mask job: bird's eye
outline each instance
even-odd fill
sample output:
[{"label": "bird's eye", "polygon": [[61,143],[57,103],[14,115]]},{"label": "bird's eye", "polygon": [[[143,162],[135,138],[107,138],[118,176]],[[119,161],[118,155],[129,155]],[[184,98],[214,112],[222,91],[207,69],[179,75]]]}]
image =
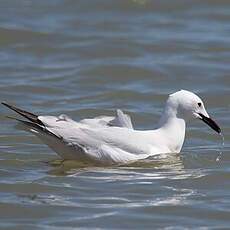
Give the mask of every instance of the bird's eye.
[{"label": "bird's eye", "polygon": [[202,104],[199,102],[198,105],[200,108]]}]

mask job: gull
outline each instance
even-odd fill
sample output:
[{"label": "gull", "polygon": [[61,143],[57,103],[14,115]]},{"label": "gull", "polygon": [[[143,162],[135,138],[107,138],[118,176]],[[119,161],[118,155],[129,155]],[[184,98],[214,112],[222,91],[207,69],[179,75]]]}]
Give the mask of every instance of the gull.
[{"label": "gull", "polygon": [[186,122],[195,119],[199,119],[203,121],[219,134],[221,134],[221,130],[215,121],[211,119],[206,110],[203,101],[195,94],[186,90],[180,90],[168,96],[165,107],[157,125],[157,128],[153,130],[137,130],[133,128],[130,116],[124,113],[120,110],[116,110],[116,116],[102,116],[89,119],[84,119],[77,122],[66,115],[54,116],[50,116],[36,115],[16,107],[4,102],[1,103],[28,120],[22,120],[17,118],[13,118],[20,122],[26,130],[33,133],[52,149],[64,160],[94,161],[106,164],[120,164],[127,163],[147,158],[150,156],[168,153],[178,153],[181,151],[185,137]]}]

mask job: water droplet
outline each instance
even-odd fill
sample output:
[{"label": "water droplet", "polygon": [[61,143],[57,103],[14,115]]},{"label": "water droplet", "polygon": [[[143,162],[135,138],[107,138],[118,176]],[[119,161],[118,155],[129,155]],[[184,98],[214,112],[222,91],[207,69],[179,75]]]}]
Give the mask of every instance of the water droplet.
[{"label": "water droplet", "polygon": [[222,139],[222,145],[220,149],[220,151],[216,159],[216,162],[219,162],[221,160],[223,152],[224,146],[225,143],[223,142],[225,141],[224,136],[221,132],[220,135]]}]

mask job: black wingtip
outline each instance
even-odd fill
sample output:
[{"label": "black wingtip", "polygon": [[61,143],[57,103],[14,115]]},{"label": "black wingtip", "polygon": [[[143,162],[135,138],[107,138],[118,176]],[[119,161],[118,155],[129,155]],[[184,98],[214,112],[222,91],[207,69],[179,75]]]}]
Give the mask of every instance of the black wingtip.
[{"label": "black wingtip", "polygon": [[42,125],[44,124],[39,120],[37,115],[34,114],[18,108],[5,102],[1,102],[1,104],[5,106],[19,114],[29,120],[37,124]]},{"label": "black wingtip", "polygon": [[9,105],[4,101],[0,103],[3,105],[9,107]]},{"label": "black wingtip", "polygon": [[10,109],[15,111],[14,106],[11,105],[4,101],[0,103]]},{"label": "black wingtip", "polygon": [[1,102],[1,104],[14,111],[18,113],[19,113],[17,108],[11,105],[6,102]]},{"label": "black wingtip", "polygon": [[12,105],[11,105],[8,103],[4,101],[2,102],[1,103],[1,104],[13,110],[18,109]]}]

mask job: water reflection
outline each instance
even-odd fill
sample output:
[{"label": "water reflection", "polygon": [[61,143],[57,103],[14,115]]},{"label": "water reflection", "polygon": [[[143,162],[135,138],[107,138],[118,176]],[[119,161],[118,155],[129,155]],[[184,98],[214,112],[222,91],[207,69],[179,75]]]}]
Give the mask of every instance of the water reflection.
[{"label": "water reflection", "polygon": [[137,170],[142,168],[145,169],[169,169],[179,171],[183,169],[184,168],[183,163],[183,161],[180,154],[166,154],[162,155],[152,156],[146,159],[141,160],[127,164],[108,166],[100,164],[100,162],[81,161],[71,160],[53,160],[47,163],[53,167],[49,172],[49,174],[58,175],[65,175],[74,174],[80,171],[85,170],[91,170],[92,168],[96,168],[100,169],[100,167],[106,168],[109,169],[114,168],[118,168],[130,170],[133,169],[137,169]]},{"label": "water reflection", "polygon": [[176,180],[190,178],[188,177],[197,178],[204,176],[204,171],[201,169],[186,169],[184,165],[186,158],[180,154],[169,154],[165,155],[161,155],[152,157],[125,165],[113,166],[104,166],[91,162],[82,162],[70,160],[54,160],[47,163],[53,168],[47,174],[58,176],[65,176],[78,177],[97,180],[106,180],[103,182],[120,181],[125,181],[131,184],[150,184],[153,182],[150,180],[163,179],[172,179]]}]

